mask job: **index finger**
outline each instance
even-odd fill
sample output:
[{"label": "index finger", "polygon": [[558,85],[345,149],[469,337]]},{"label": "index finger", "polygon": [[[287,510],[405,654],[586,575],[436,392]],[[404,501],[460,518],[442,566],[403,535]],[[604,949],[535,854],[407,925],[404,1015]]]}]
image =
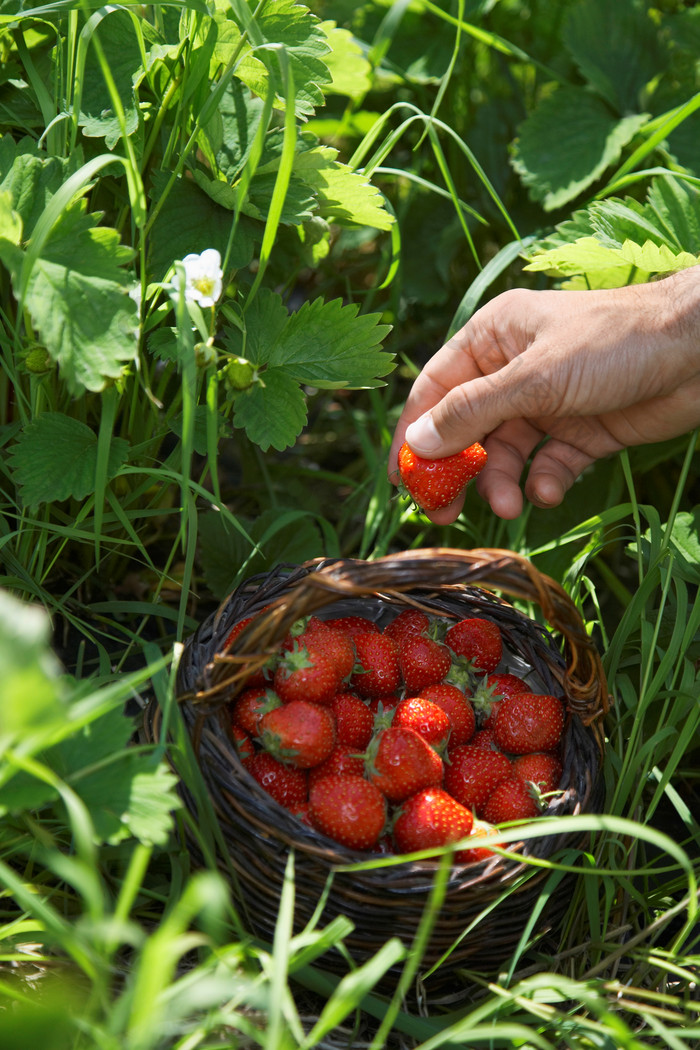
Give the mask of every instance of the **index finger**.
[{"label": "index finger", "polygon": [[389,454],[388,473],[393,482],[396,478],[398,452],[405,439],[405,432],[409,425],[440,402],[453,388],[483,375],[470,351],[468,325],[457,333],[433,355],[413,383],[396,426]]}]

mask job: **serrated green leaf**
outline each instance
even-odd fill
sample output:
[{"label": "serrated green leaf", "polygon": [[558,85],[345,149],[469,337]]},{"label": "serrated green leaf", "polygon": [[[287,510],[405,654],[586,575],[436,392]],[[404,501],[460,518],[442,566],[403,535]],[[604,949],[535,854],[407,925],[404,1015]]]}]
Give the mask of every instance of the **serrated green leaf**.
[{"label": "serrated green leaf", "polygon": [[[389,326],[378,324],[379,314],[358,315],[357,304],[343,305],[340,300],[325,302],[321,299],[304,303],[296,313],[288,314],[280,295],[263,288],[245,312],[245,338],[239,330],[231,328],[223,333],[222,342],[233,355],[244,357],[260,370],[268,367],[282,370],[297,382],[320,388],[369,388],[382,385],[378,377],[388,374],[395,366],[392,355],[380,349],[380,344],[390,330]],[[262,371],[263,381],[267,382],[267,371]]]},{"label": "serrated green leaf", "polygon": [[295,159],[294,172],[305,180],[313,189],[318,199],[319,214],[330,222],[342,225],[360,225],[388,231],[394,220],[385,207],[383,198],[378,189],[369,182],[365,176],[351,169],[349,165],[337,161],[338,151],[328,146],[318,145],[299,153]]},{"label": "serrated green leaf", "polygon": [[562,40],[572,56],[583,76],[620,114],[633,112],[639,109],[642,92],[666,63],[659,42],[659,32],[646,10],[633,0],[615,0],[614,5],[607,0],[585,0],[574,5],[567,13],[562,29]]},{"label": "serrated green leaf", "polygon": [[686,252],[675,253],[665,245],[657,245],[649,241],[641,245],[627,239],[619,250],[620,256],[641,271],[651,274],[657,274],[685,269],[698,263],[698,257]]},{"label": "serrated green leaf", "polygon": [[11,143],[10,135],[6,135],[0,142],[0,188],[10,194],[13,208],[21,217],[25,242],[31,237],[35,226],[49,201],[80,163],[82,155],[79,150],[71,161],[49,156],[37,147],[35,142],[23,139],[17,144]]},{"label": "serrated green leaf", "polygon": [[700,192],[693,186],[683,180],[669,176],[655,178],[652,182],[647,195],[649,217],[665,235],[667,244],[678,249],[700,254]]},{"label": "serrated green leaf", "polygon": [[299,381],[320,388],[369,388],[383,385],[376,377],[387,375],[395,366],[391,355],[377,348],[390,330],[389,326],[378,324],[379,314],[358,315],[358,304],[343,305],[339,299],[328,302],[317,299],[312,302],[305,302],[300,309],[291,315],[281,338],[267,349],[266,361],[272,366],[282,367]]},{"label": "serrated green leaf", "polygon": [[306,398],[298,382],[286,370],[279,368],[267,368],[264,373],[263,380],[237,395],[234,404],[233,422],[235,426],[245,429],[248,438],[265,451],[271,447],[281,451],[293,444],[307,422]]},{"label": "serrated green leaf", "polygon": [[[101,46],[123,108],[127,135],[133,135],[138,127],[139,119],[138,105],[133,84],[141,67],[141,55],[132,18],[127,11],[117,8],[104,8],[105,15],[98,29]],[[95,48],[91,47],[87,51],[79,123],[87,137],[100,137],[105,139],[105,145],[111,150],[122,136],[119,120],[113,108],[112,102]]]},{"label": "serrated green leaf", "polygon": [[634,114],[617,119],[601,99],[582,88],[566,84],[544,98],[520,127],[512,163],[535,201],[539,201],[546,210],[553,210],[571,201],[590,185],[611,165],[619,159],[624,146],[628,144],[648,118],[646,114]]},{"label": "serrated green leaf", "polygon": [[[52,359],[58,363],[62,378],[71,394],[102,390],[108,380],[120,376],[126,363],[135,358],[137,348],[136,333],[137,314],[136,305],[128,296],[127,279],[122,267],[132,251],[120,245],[118,233],[108,228],[93,228],[94,217],[83,214],[84,201],[72,208],[65,210],[43,246],[42,253],[31,269],[24,302],[36,330]],[[11,272],[13,287],[20,285],[19,260],[14,259]]]},{"label": "serrated green leaf", "polygon": [[355,99],[361,99],[370,90],[372,82],[372,67],[351,32],[338,26],[335,21],[323,21],[320,26],[327,38],[331,50],[324,59],[332,78],[329,86],[325,89],[326,93],[343,95]]},{"label": "serrated green leaf", "polygon": [[118,756],[117,760],[90,774],[73,777],[68,780],[86,804],[97,836],[100,841],[112,844],[134,837],[147,844],[165,846],[172,827],[172,814],[181,804],[174,790],[178,778],[162,763],[158,763],[150,756],[127,750]]},{"label": "serrated green leaf", "polygon": [[[329,51],[327,36],[320,27],[320,21],[308,8],[294,0],[271,0],[259,9],[254,22],[257,54],[252,53],[249,42],[242,43],[239,30],[228,22],[228,4],[216,0],[219,29],[215,58],[221,65],[227,66],[233,57],[237,56],[235,76],[261,98],[266,96],[271,75],[259,57],[263,44],[283,46],[289,58],[295,90],[295,112],[301,116],[310,116],[324,101],[324,91],[331,84],[331,74],[324,60]],[[280,104],[284,104],[284,99],[279,97]]]},{"label": "serrated green leaf", "polygon": [[[218,248],[223,260],[228,244],[233,215],[214,202],[208,194],[190,180],[178,178],[168,192],[151,232],[148,266],[152,280],[162,280],[174,261],[192,253],[200,253],[208,248]],[[229,270],[237,270],[250,265],[256,245],[262,237],[262,226],[243,215],[238,223],[229,258]],[[161,201],[169,179],[168,172],[159,172],[154,174],[151,195],[153,200]]]},{"label": "serrated green leaf", "polygon": [[570,276],[582,274],[598,274],[605,273],[614,283],[608,286],[617,287],[626,283],[630,272],[630,263],[621,259],[618,249],[600,244],[594,236],[587,236],[566,244],[543,251],[536,251],[523,269],[535,272],[544,272],[554,276]]},{"label": "serrated green leaf", "polygon": [[680,247],[668,241],[667,234],[654,221],[647,208],[642,204],[633,200],[621,200],[613,198],[606,201],[594,201],[589,205],[588,210],[592,229],[600,242],[611,247],[618,247],[628,240],[641,244],[648,242],[661,246],[665,245],[672,248]]},{"label": "serrated green leaf", "polygon": [[[97,461],[97,436],[89,426],[74,418],[58,412],[45,412],[24,427],[10,453],[10,465],[23,502],[26,506],[36,506],[42,503],[65,500],[71,497],[81,500],[95,491],[95,476]],[[115,437],[111,440],[106,477],[111,478],[128,457],[129,445],[125,439]]]}]

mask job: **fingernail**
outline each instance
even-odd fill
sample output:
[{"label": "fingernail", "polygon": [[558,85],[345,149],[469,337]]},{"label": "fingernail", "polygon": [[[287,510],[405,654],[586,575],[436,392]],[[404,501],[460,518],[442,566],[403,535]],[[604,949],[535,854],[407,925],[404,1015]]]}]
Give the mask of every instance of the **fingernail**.
[{"label": "fingernail", "polygon": [[442,443],[430,413],[426,413],[408,426],[405,434],[406,440],[412,449],[419,454],[423,452],[431,453],[439,449]]}]

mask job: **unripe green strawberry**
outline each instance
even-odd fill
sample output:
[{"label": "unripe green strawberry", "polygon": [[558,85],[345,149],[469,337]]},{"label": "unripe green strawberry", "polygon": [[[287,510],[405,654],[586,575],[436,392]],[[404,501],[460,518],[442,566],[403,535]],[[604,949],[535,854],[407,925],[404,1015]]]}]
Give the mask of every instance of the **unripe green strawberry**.
[{"label": "unripe green strawberry", "polygon": [[466,486],[486,465],[487,455],[481,444],[475,443],[466,449],[452,455],[432,460],[426,459],[414,453],[406,442],[398,452],[398,468],[403,486],[419,508],[426,510],[435,510],[448,506],[459,496]]}]

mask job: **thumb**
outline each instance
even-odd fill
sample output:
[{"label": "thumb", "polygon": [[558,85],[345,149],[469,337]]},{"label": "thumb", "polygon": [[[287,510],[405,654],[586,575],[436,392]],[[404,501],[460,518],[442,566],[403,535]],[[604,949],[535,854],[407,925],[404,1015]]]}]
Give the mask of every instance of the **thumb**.
[{"label": "thumb", "polygon": [[427,458],[437,458],[453,454],[486,436],[507,420],[547,415],[553,409],[551,385],[528,365],[522,356],[514,359],[494,373],[474,379],[451,389],[442,400],[411,423],[406,429],[405,438],[414,452]]}]

